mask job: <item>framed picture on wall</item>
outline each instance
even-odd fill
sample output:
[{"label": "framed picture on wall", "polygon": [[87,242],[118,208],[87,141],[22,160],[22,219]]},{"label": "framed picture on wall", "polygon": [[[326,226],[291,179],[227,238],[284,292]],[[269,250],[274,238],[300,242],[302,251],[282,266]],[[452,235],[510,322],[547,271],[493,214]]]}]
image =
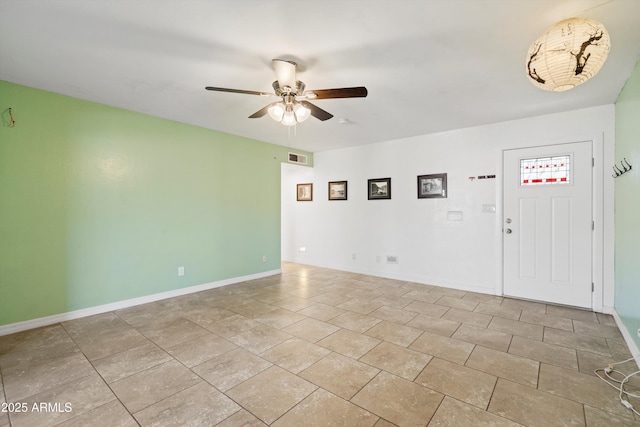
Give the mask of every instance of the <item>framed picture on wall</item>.
[{"label": "framed picture on wall", "polygon": [[417,184],[418,198],[447,198],[447,173],[443,173],[439,174],[422,175],[417,177]]},{"label": "framed picture on wall", "polygon": [[304,183],[302,184],[297,184],[297,201],[312,201],[312,190],[313,184],[311,183]]},{"label": "framed picture on wall", "polygon": [[378,179],[368,179],[368,200],[383,199],[391,199],[391,178],[382,178]]},{"label": "framed picture on wall", "polygon": [[328,183],[328,200],[347,200],[347,181],[334,181]]}]

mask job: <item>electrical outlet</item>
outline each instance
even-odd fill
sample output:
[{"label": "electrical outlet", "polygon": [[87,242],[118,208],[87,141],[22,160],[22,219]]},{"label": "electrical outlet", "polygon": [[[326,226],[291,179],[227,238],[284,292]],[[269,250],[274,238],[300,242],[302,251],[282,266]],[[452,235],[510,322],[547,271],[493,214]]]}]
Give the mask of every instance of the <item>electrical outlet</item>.
[{"label": "electrical outlet", "polygon": [[640,327],[637,331],[637,334],[640,339]]},{"label": "electrical outlet", "polygon": [[185,268],[183,266],[179,266],[181,267],[178,267],[178,276],[184,276],[185,274]]},{"label": "electrical outlet", "polygon": [[265,263],[267,262],[267,257],[265,254],[262,258],[262,262]]},{"label": "electrical outlet", "polygon": [[356,260],[356,255],[354,252],[352,255],[352,260]]}]

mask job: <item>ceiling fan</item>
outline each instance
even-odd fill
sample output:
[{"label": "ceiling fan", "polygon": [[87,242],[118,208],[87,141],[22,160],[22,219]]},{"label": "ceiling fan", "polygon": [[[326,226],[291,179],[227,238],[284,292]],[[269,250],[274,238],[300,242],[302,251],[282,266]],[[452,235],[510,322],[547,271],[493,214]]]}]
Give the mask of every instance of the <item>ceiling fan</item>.
[{"label": "ceiling fan", "polygon": [[333,115],[307,101],[337,98],[349,98],[366,97],[369,91],[364,87],[356,87],[316,90],[305,91],[305,85],[302,81],[296,80],[296,62],[279,59],[272,59],[277,79],[272,85],[275,93],[233,89],[207,86],[205,90],[275,97],[279,97],[281,99],[266,106],[249,116],[249,118],[259,118],[269,114],[270,117],[286,126],[291,126],[303,121],[312,116],[322,121],[330,119]]}]

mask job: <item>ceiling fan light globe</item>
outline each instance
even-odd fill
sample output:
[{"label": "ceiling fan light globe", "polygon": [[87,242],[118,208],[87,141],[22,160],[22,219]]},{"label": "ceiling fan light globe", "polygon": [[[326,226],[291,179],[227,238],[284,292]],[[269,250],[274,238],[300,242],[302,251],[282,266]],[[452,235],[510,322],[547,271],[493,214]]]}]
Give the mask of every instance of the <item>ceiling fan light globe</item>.
[{"label": "ceiling fan light globe", "polygon": [[283,117],[285,113],[285,106],[281,103],[277,103],[269,107],[268,112],[269,116],[274,120],[279,122],[283,120]]},{"label": "ceiling fan light globe", "polygon": [[281,123],[286,126],[292,126],[296,124],[297,122],[295,114],[292,109],[288,109],[284,114],[282,118]]},{"label": "ceiling fan light globe", "polygon": [[297,122],[302,122],[307,119],[310,115],[310,111],[304,106],[300,104],[296,104],[294,107],[294,112]]}]

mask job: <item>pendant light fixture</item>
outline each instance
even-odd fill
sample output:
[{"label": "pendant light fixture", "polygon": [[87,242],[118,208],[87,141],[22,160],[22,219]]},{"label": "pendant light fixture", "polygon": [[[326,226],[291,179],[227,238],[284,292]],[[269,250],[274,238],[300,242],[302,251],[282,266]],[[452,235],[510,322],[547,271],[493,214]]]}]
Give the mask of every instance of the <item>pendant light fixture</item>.
[{"label": "pendant light fixture", "polygon": [[530,47],[527,55],[526,70],[530,81],[536,86],[545,90],[554,91],[566,91],[585,82],[598,72],[606,60],[610,49],[610,41],[608,32],[602,24],[594,20],[585,18],[571,18],[559,22],[546,30]]}]

